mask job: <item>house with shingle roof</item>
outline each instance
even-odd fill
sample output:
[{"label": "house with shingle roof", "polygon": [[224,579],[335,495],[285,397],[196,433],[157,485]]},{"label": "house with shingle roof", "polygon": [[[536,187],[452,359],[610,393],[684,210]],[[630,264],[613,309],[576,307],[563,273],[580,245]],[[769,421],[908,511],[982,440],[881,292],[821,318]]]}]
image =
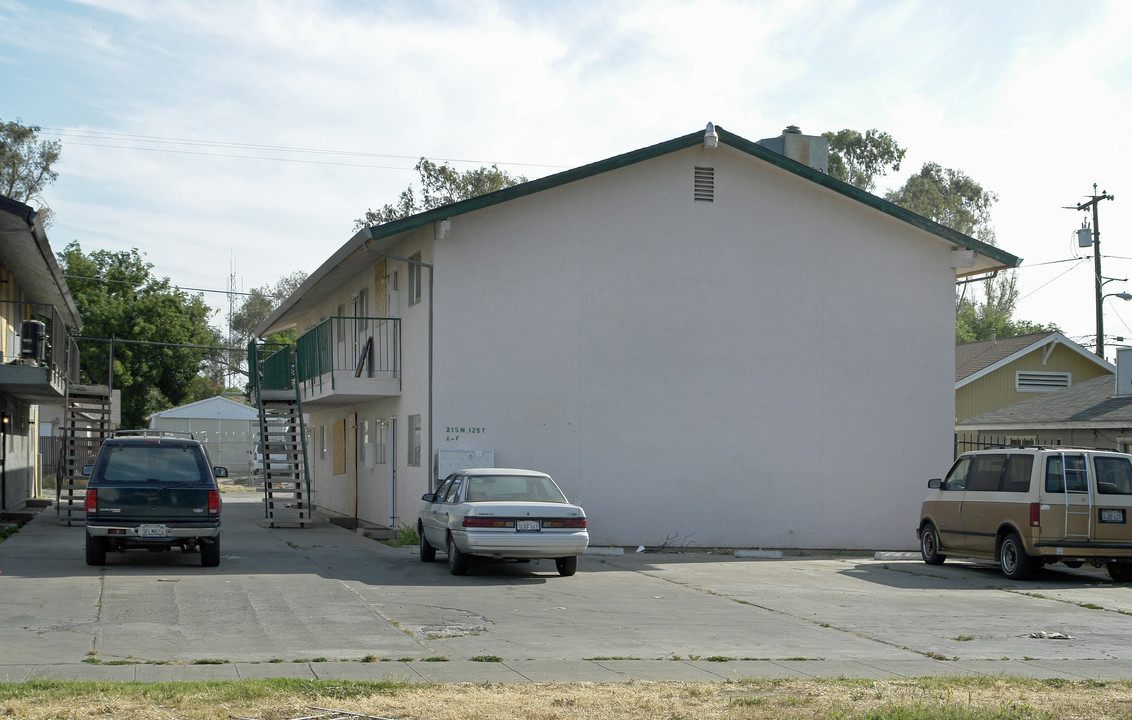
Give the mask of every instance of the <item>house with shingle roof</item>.
[{"label": "house with shingle roof", "polygon": [[1115,366],[1085,349],[1059,332],[1043,332],[955,345],[955,389],[956,421],[960,422],[968,418],[1115,372]]},{"label": "house with shingle roof", "polygon": [[1105,374],[1063,389],[974,416],[958,423],[957,430],[965,435],[976,435],[981,442],[1009,444],[1041,444],[1107,448],[1127,452],[1132,451],[1132,394],[1117,395],[1116,375]]}]

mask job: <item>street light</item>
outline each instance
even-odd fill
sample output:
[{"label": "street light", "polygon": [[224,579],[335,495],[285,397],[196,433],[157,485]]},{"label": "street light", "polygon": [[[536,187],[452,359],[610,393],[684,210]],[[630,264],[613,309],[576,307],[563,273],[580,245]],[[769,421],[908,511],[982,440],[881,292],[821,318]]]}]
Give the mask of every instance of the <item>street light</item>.
[{"label": "street light", "polygon": [[1132,300],[1132,294],[1125,292],[1120,293],[1116,293],[1106,294],[1102,296],[1102,300],[1108,297],[1116,297],[1126,301]]}]

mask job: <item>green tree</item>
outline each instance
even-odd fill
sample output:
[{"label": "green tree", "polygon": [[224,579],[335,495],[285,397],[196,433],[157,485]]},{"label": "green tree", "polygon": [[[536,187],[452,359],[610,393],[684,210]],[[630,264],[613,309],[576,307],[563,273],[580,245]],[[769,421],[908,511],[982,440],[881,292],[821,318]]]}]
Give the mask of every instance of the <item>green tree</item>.
[{"label": "green tree", "polygon": [[57,179],[58,173],[51,168],[60,158],[61,146],[60,141],[42,141],[37,138],[41,128],[37,126],[23,126],[18,119],[14,122],[0,122],[0,194],[21,202],[26,203]]},{"label": "green tree", "polygon": [[415,168],[419,175],[420,190],[416,190],[412,184],[401,193],[396,204],[387,204],[378,210],[368,209],[363,218],[355,220],[355,230],[379,225],[410,216],[414,214],[499,190],[527,181],[525,176],[513,176],[494,165],[461,172],[446,163],[438,165],[421,156]]},{"label": "green tree", "polygon": [[[991,245],[997,244],[991,219],[991,209],[998,197],[961,171],[945,168],[934,162],[927,162],[899,188],[886,193],[886,199],[941,224]],[[962,283],[956,289],[956,342],[967,342],[1058,329],[1054,326],[1018,320],[1013,317],[1019,294],[1015,271],[1007,269],[976,284]]]},{"label": "green tree", "polygon": [[[200,295],[191,295],[170,284],[169,278],[157,278],[152,273],[152,266],[137,249],[115,252],[103,250],[84,253],[78,241],[73,241],[59,255],[59,261],[83,321],[83,337],[216,347],[222,344],[219,334],[207,324],[212,311]],[[201,348],[177,347],[119,342],[113,345],[113,386],[122,391],[122,426],[127,427],[144,427],[146,417],[154,412],[182,404],[187,400],[205,362],[216,359],[218,351]],[[82,382],[106,385],[109,381],[109,342],[81,341]]]},{"label": "green tree", "polygon": [[906,149],[899,146],[889,134],[875,129],[868,130],[864,135],[855,130],[846,129],[836,132],[826,132],[821,135],[829,142],[828,174],[870,193],[876,188],[876,177],[885,175],[889,169],[899,171]]}]

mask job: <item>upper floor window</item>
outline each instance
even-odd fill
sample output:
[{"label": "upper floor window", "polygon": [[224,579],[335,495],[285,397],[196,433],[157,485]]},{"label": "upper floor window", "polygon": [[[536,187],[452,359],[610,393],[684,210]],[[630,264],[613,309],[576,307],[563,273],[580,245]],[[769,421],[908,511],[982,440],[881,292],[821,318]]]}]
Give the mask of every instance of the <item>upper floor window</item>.
[{"label": "upper floor window", "polygon": [[409,298],[408,302],[410,306],[420,303],[422,300],[422,276],[421,253],[419,251],[409,256],[410,261],[408,270],[409,276]]}]

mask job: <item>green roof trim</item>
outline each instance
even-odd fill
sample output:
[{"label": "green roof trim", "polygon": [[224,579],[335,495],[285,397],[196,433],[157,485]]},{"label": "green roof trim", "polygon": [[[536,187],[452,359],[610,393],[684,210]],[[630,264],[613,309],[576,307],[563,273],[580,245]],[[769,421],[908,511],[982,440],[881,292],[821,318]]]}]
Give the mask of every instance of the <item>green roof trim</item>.
[{"label": "green roof trim", "polygon": [[[705,131],[697,131],[687,135],[473,198],[430,210],[399,220],[360,230],[361,240],[384,238],[438,221],[512,200],[684,149],[702,144]],[[877,196],[853,186],[716,126],[720,142],[820,185],[965,248],[974,250],[1008,267],[1018,267],[1022,261],[1019,257],[935,222]]]}]

